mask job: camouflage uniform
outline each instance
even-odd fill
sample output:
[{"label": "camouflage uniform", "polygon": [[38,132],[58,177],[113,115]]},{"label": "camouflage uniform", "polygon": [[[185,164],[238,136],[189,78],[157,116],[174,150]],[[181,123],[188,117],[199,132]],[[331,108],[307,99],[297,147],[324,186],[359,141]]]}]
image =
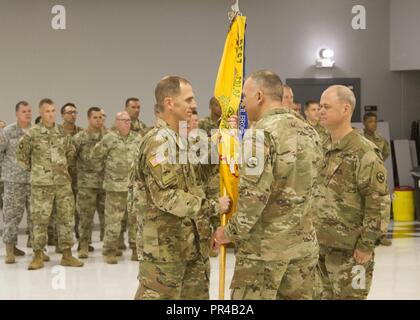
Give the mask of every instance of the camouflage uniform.
[{"label": "camouflage uniform", "polygon": [[[220,194],[220,179],[219,164],[211,164],[211,160],[210,158],[208,164],[200,164],[197,170],[198,172],[197,176],[198,182],[202,184],[207,199],[210,199],[217,202]],[[198,125],[199,129],[206,130],[209,140],[209,150],[213,150],[212,141],[211,143],[212,130],[219,130],[219,123],[212,120],[210,116],[200,120]],[[218,211],[212,219],[213,228],[220,224]]]},{"label": "camouflage uniform", "polygon": [[[375,244],[379,236],[388,227],[389,217],[384,219],[390,208],[390,198],[387,188],[387,174],[378,149],[356,130],[354,130],[332,146],[331,137],[324,146],[325,156],[325,164],[322,174],[324,182],[325,201],[318,212],[316,223],[317,234],[320,245],[320,256],[317,275],[320,288],[317,293],[317,297],[323,299],[366,299],[370,289],[374,264],[373,260],[362,266],[358,266],[353,256],[356,249],[366,253],[374,253]],[[354,286],[358,268],[364,268],[366,281],[362,286]]]},{"label": "camouflage uniform", "polygon": [[[365,131],[363,133],[364,137],[374,143],[381,152],[382,158],[384,162],[387,160],[391,153],[390,146],[387,140],[379,134],[376,131],[373,135],[369,134]],[[387,240],[387,232],[386,232],[381,235],[380,240],[381,244],[389,245],[391,244],[390,240]],[[391,212],[387,212],[389,213],[383,212],[386,214],[390,216]],[[385,215],[384,219],[388,219]],[[385,240],[389,242],[386,244]]]},{"label": "camouflage uniform", "polygon": [[[321,126],[319,122],[315,125],[312,125],[312,126],[317,132],[320,138],[321,143],[323,143],[329,136],[329,134],[327,130],[322,126]],[[309,121],[308,123],[310,124]]]},{"label": "camouflage uniform", "polygon": [[365,131],[363,133],[364,137],[374,143],[380,151],[384,162],[387,160],[391,153],[390,146],[387,140],[379,134],[376,131],[373,135],[369,134]]},{"label": "camouflage uniform", "polygon": [[131,121],[131,131],[133,131],[140,134],[142,136],[143,136],[151,129],[149,128],[148,128],[146,124],[145,124],[141,121],[138,119]]},{"label": "camouflage uniform", "polygon": [[[136,224],[135,220],[135,216],[130,209],[131,207],[131,202],[133,198],[132,193],[132,187],[133,186],[129,185],[128,194],[128,205],[127,210],[124,215],[122,222],[122,228],[120,236],[120,242],[124,244],[124,234],[128,227],[128,235],[130,248],[134,249],[135,245],[135,240],[136,228],[134,227]],[[131,121],[130,130],[134,132],[138,133],[143,137],[150,129],[141,120],[137,119]]]},{"label": "camouflage uniform", "polygon": [[45,247],[47,240],[47,229],[54,204],[57,210],[57,225],[58,245],[63,250],[70,249],[73,245],[74,210],[75,211],[74,197],[71,187],[71,179],[68,169],[69,163],[72,163],[75,153],[74,147],[71,142],[71,138],[65,135],[55,126],[48,128],[41,123],[31,128],[21,139],[19,145],[16,155],[18,163],[25,170],[30,171],[31,191],[31,205],[33,225],[33,246],[34,251],[41,250]]},{"label": "camouflage uniform", "polygon": [[[213,212],[219,212],[218,203],[206,200],[201,188],[198,188],[193,167],[189,164],[181,164],[177,161],[180,151],[185,151],[187,142],[179,137],[163,120],[158,119],[155,128],[148,132],[141,143],[134,167],[134,209],[137,215],[138,230],[137,239],[137,248],[140,262],[139,285],[135,299],[209,299],[209,240],[211,233],[209,222],[209,215]],[[170,144],[174,148],[169,155],[168,150],[162,151],[163,146]],[[169,163],[169,156],[173,159],[176,164]]]},{"label": "camouflage uniform", "polygon": [[[233,300],[261,299],[312,299],[316,265],[318,260],[318,244],[312,220],[313,189],[316,187],[318,171],[322,161],[322,150],[318,135],[313,128],[306,123],[301,116],[285,108],[273,108],[264,114],[252,130],[253,136],[246,135],[244,139],[252,139],[252,148],[244,149],[244,162],[242,166],[240,176],[238,209],[226,226],[225,233],[236,245],[236,264],[231,287]],[[264,147],[264,158],[255,158],[254,153],[259,146]],[[264,136],[255,136],[255,130],[263,130]],[[249,171],[259,166],[263,168],[259,172]]]},{"label": "camouflage uniform", "polygon": [[29,173],[23,170],[18,164],[16,158],[16,151],[18,147],[20,138],[24,135],[27,130],[20,127],[15,123],[8,126],[1,132],[0,143],[1,162],[3,170],[2,173],[2,182],[4,182],[4,205],[3,210],[5,227],[4,229],[3,240],[5,244],[17,244],[18,228],[24,214],[25,208],[27,215],[27,221],[29,232],[29,237],[31,237],[32,231],[32,226],[30,208],[30,194]]},{"label": "camouflage uniform", "polygon": [[95,162],[91,157],[91,152],[94,147],[103,137],[107,131],[93,132],[87,128],[74,136],[72,140],[76,150],[76,164],[78,169],[77,176],[78,190],[76,203],[76,207],[80,217],[79,232],[79,238],[80,242],[88,242],[91,236],[95,211],[99,212],[98,213],[102,235],[104,233],[105,219],[104,215],[105,201],[105,192],[102,187],[104,173],[101,162]]},{"label": "camouflage uniform", "polygon": [[131,131],[127,137],[123,137],[116,131],[109,131],[100,142],[96,144],[92,151],[92,157],[94,161],[99,161],[104,168],[104,175],[103,188],[106,192],[105,205],[105,227],[104,250],[104,254],[107,255],[117,249],[119,236],[121,232],[121,224],[127,208],[127,201],[129,181],[129,172],[134,160],[134,154],[142,136]]},{"label": "camouflage uniform", "polygon": [[[57,240],[56,212],[56,208],[57,207],[53,206],[53,210],[51,216],[48,228],[48,239],[53,239],[56,244]],[[76,162],[74,161],[71,163],[69,163],[69,173],[71,178],[72,188],[74,196],[76,202],[77,190],[77,171]],[[82,130],[84,130],[76,125],[75,128],[72,132],[67,131],[62,125],[57,125],[58,129],[65,135],[72,137]],[[75,216],[75,227],[76,235],[78,235],[79,215],[76,207]]]}]

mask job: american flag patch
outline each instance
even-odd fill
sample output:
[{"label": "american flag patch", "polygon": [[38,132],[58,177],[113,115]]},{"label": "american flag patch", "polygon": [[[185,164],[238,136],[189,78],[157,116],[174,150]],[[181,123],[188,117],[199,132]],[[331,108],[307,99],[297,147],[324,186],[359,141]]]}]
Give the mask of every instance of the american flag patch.
[{"label": "american flag patch", "polygon": [[155,155],[149,159],[150,164],[154,167],[155,167],[162,163],[166,159],[164,155],[162,154],[157,154]]}]

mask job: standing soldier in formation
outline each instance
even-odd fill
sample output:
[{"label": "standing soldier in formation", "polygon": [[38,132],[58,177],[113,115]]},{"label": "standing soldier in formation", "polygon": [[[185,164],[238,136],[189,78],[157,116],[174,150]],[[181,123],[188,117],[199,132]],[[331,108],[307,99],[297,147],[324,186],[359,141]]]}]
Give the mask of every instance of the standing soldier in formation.
[{"label": "standing soldier in formation", "polygon": [[80,247],[79,258],[84,259],[88,258],[89,244],[91,237],[93,225],[93,218],[97,210],[100,223],[100,236],[101,242],[103,237],[105,225],[104,209],[105,205],[105,192],[102,187],[103,181],[104,169],[101,162],[96,162],[91,157],[91,152],[94,147],[104,136],[107,132],[103,128],[103,122],[101,109],[97,107],[93,107],[88,110],[88,121],[89,125],[87,129],[80,132],[73,137],[73,141],[76,151],[76,163],[78,171],[77,177],[78,189],[76,204],[76,208],[80,215],[79,232],[79,239]]},{"label": "standing soldier in formation", "polygon": [[141,135],[130,130],[131,119],[128,113],[124,111],[117,114],[115,121],[115,129],[106,134],[100,142],[96,144],[92,152],[93,161],[98,161],[104,168],[104,175],[103,188],[106,192],[105,209],[105,226],[104,249],[103,253],[105,257],[105,261],[110,264],[114,264],[118,263],[117,256],[121,254],[118,248],[119,237],[121,232],[121,226],[123,218],[127,210],[127,202],[129,182],[129,173],[133,163],[135,151],[141,139]]},{"label": "standing soldier in formation", "polygon": [[317,274],[321,288],[317,294],[320,299],[366,299],[370,290],[374,265],[374,252],[377,241],[389,224],[389,215],[386,219],[390,209],[390,198],[387,185],[387,173],[383,163],[381,154],[374,144],[367,140],[355,129],[351,128],[351,120],[356,104],[356,100],[352,91],[344,86],[332,86],[325,91],[321,98],[321,124],[329,131],[330,136],[324,145],[325,163],[323,171],[325,202],[318,212],[316,223],[317,234],[320,245],[320,255]]},{"label": "standing soldier in formation", "polygon": [[[148,130],[148,129],[144,122],[139,119],[140,114],[141,106],[139,98],[131,97],[126,100],[125,105],[125,111],[129,114],[131,121],[131,125],[130,127],[131,131],[138,133],[143,137]],[[126,249],[124,238],[124,234],[128,226],[128,235],[129,245],[132,250],[136,249],[135,248],[135,242],[136,226],[135,216],[129,208],[125,214],[122,223],[122,228],[119,241],[119,249]],[[129,189],[128,198],[128,202],[131,203],[132,199],[132,187],[130,184]],[[132,258],[136,258],[136,254],[133,253]]]},{"label": "standing soldier in formation", "polygon": [[33,248],[35,256],[27,269],[32,270],[43,268],[44,257],[43,250],[47,242],[47,229],[54,204],[57,211],[57,225],[58,245],[63,251],[61,266],[80,267],[84,264],[72,256],[71,249],[73,245],[74,215],[75,208],[74,197],[71,186],[71,179],[69,173],[69,164],[73,161],[75,153],[70,137],[64,135],[55,124],[55,109],[54,102],[49,99],[42,99],[39,105],[39,110],[41,117],[41,122],[32,128],[21,138],[16,155],[18,163],[23,169],[30,171],[31,189],[31,209],[33,225]]},{"label": "standing soldier in formation", "polygon": [[320,125],[320,106],[318,102],[314,101],[308,101],[305,105],[304,110],[305,116],[307,121],[317,132],[320,138],[321,142],[326,141],[324,140],[328,137],[328,133],[324,127]]},{"label": "standing soldier in formation", "polygon": [[[61,131],[66,135],[72,137],[83,130],[82,128],[76,125],[77,115],[78,114],[76,105],[72,103],[66,103],[61,109],[61,115],[63,120],[62,124],[58,126]],[[76,200],[77,194],[77,171],[76,162],[74,162],[69,164],[69,171],[72,181],[72,189]],[[76,206],[75,217],[75,230],[76,238],[79,238],[78,228],[79,222],[79,215]],[[89,249],[93,250],[93,247]]]},{"label": "standing soldier in formation", "polygon": [[[203,186],[204,191],[207,199],[210,199],[214,201],[218,201],[219,196],[220,192],[220,183],[219,164],[211,164],[211,152],[216,151],[213,147],[212,140],[211,138],[214,131],[219,129],[220,121],[222,114],[221,106],[216,98],[212,97],[209,102],[210,116],[204,118],[200,120],[198,125],[199,129],[205,130],[208,136],[209,146],[209,160],[208,164],[204,164],[200,165],[201,175],[198,177]],[[220,221],[219,217],[219,213],[217,212],[215,217],[212,220],[212,225],[217,226]],[[212,257],[213,256],[217,255],[211,252],[211,253]]]},{"label": "standing soldier in formation", "polygon": [[[366,138],[375,144],[381,152],[383,161],[385,162],[391,154],[390,146],[387,140],[383,137],[377,132],[377,114],[369,112],[364,115],[363,121],[364,125],[364,129],[363,133],[365,138]],[[380,238],[380,244],[386,246],[392,246],[392,241],[386,237],[386,232]]]},{"label": "standing soldier in formation", "polygon": [[262,299],[312,299],[316,267],[318,260],[318,246],[315,230],[312,222],[313,190],[317,183],[318,169],[322,160],[322,150],[318,135],[298,114],[283,106],[282,101],[283,86],[279,76],[269,71],[259,71],[251,74],[245,82],[243,90],[243,104],[250,120],[256,122],[251,134],[245,135],[245,140],[250,140],[252,146],[244,150],[244,163],[241,170],[240,177],[238,209],[225,227],[219,227],[214,236],[214,244],[216,248],[233,240],[236,246],[236,264],[231,287],[233,300]]},{"label": "standing soldier in formation", "polygon": [[32,117],[31,107],[27,101],[22,101],[16,104],[16,122],[8,126],[1,132],[0,141],[0,156],[2,168],[2,182],[4,182],[4,205],[3,210],[5,226],[4,230],[3,239],[6,246],[6,255],[5,260],[6,264],[10,264],[15,263],[15,256],[22,256],[26,253],[16,248],[18,237],[18,228],[26,209],[29,234],[30,239],[32,235],[32,231],[30,207],[30,188],[29,173],[21,168],[17,163],[16,156],[16,151],[18,147],[20,138],[28,131],[31,125]]},{"label": "standing soldier in formation", "polygon": [[220,203],[206,200],[203,192],[197,185],[192,165],[180,159],[181,153],[186,152],[187,143],[179,134],[180,121],[188,121],[196,104],[191,85],[187,80],[176,76],[168,76],[160,81],[155,90],[157,118],[156,127],[147,133],[142,141],[134,167],[135,205],[137,214],[138,232],[137,240],[140,262],[139,287],[136,294],[136,299],[209,299],[209,241],[211,234],[209,216],[215,212],[226,212],[229,208],[230,202],[228,198],[221,198]]}]

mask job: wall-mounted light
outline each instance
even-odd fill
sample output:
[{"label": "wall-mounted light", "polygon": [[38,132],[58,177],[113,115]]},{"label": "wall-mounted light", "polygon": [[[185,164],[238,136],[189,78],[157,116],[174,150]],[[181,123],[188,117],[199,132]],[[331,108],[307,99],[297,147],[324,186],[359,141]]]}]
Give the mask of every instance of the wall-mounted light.
[{"label": "wall-mounted light", "polygon": [[321,48],[318,52],[317,54],[316,65],[317,68],[333,68],[335,64],[335,62],[336,61],[332,60],[335,54],[333,50],[328,48]]}]

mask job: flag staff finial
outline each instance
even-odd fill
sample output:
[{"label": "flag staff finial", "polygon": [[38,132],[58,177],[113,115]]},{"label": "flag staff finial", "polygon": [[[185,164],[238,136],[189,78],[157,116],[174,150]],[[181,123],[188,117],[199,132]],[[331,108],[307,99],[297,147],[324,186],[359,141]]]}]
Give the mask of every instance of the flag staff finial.
[{"label": "flag staff finial", "polygon": [[229,20],[232,22],[236,16],[241,15],[242,15],[239,8],[239,0],[235,0],[235,2],[231,7],[231,11],[229,11],[228,16],[229,16]]}]

